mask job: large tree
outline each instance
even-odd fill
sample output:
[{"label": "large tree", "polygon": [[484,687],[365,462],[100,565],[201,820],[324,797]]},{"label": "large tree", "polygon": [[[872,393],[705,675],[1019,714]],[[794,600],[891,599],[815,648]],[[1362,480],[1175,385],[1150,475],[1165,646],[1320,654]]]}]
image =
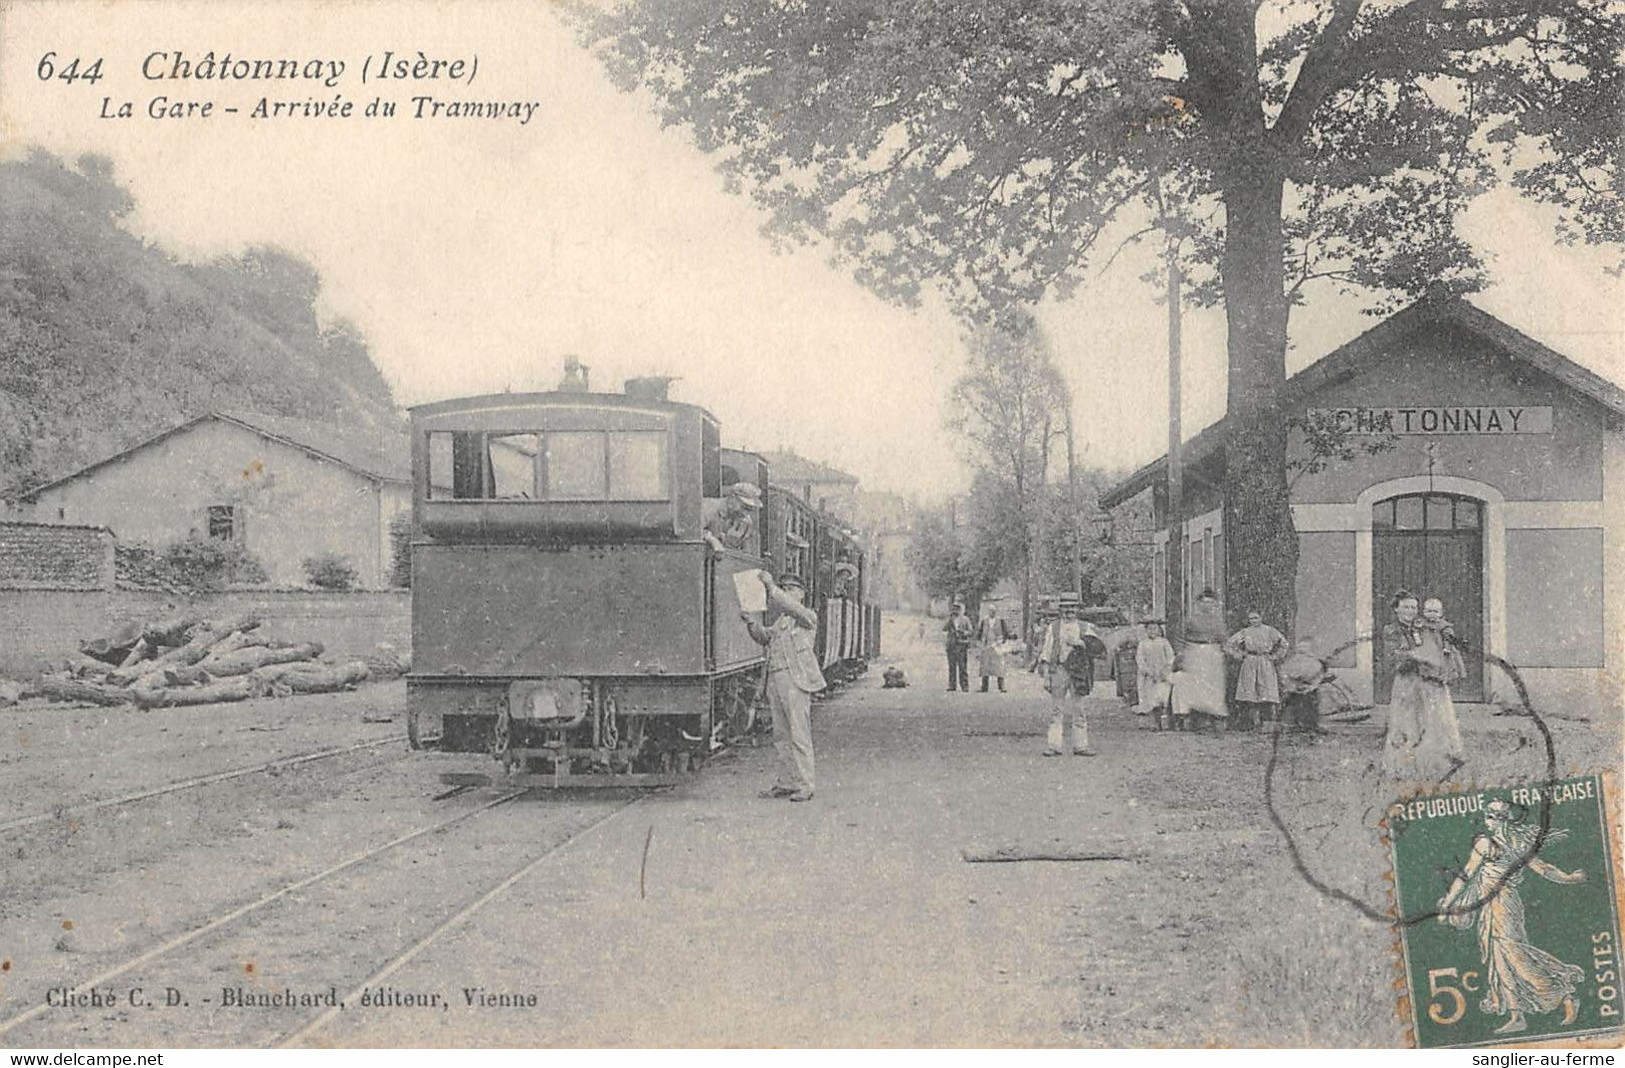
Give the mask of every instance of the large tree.
[{"label": "large tree", "polygon": [[932,598],[961,599],[974,608],[1001,577],[1003,562],[997,553],[989,552],[989,541],[972,523],[972,514],[961,506],[966,502],[957,501],[941,509],[922,512],[917,520],[906,558],[921,588]]},{"label": "large tree", "polygon": [[951,392],[945,422],[977,477],[972,496],[984,501],[984,510],[1001,518],[1004,529],[1002,555],[1009,563],[1009,574],[1021,578],[1024,633],[1031,620],[1033,565],[1039,534],[1040,504],[1048,482],[1051,445],[1059,430],[1069,401],[1065,382],[1054,363],[1047,339],[1029,314],[1013,311],[972,334],[967,341],[967,364]]},{"label": "large tree", "polygon": [[1478,264],[1451,224],[1468,197],[1500,177],[1560,208],[1570,235],[1618,241],[1622,215],[1614,179],[1621,146],[1621,14],[1612,0],[822,0],[625,0],[607,15],[586,15],[587,35],[622,84],[650,91],[666,122],[690,127],[701,149],[717,153],[725,179],[770,211],[773,231],[789,240],[826,239],[861,280],[888,297],[912,302],[926,285],[939,287],[969,316],[1070,290],[1093,250],[1126,226],[1162,223],[1180,247],[1200,298],[1223,300],[1228,319],[1228,580],[1238,599],[1290,624],[1297,551],[1287,497],[1286,426],[1280,410],[1289,308],[1317,278],[1409,295],[1476,284]]}]

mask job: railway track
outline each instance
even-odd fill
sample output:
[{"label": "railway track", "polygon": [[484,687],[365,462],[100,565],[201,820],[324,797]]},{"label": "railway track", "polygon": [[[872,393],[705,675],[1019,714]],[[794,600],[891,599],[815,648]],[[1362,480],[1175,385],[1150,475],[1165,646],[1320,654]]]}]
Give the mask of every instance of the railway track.
[{"label": "railway track", "polygon": [[[205,920],[72,986],[52,984],[69,999],[88,993],[180,951],[212,935],[228,935],[236,925],[282,901],[301,901],[306,891],[368,866],[412,843],[422,841],[505,806],[531,791],[522,789],[505,792],[464,811],[397,836],[377,846],[353,854],[314,873],[289,882]],[[642,796],[627,799],[594,817],[471,898],[466,898],[427,933],[380,964],[344,999],[353,1003],[368,986],[387,978],[449,932],[462,925],[537,868],[595,830],[641,802]],[[55,1011],[42,1001],[0,1022],[0,1038]],[[291,1033],[280,1038],[280,1045],[296,1045],[330,1023],[338,1010],[334,1008],[310,1020]],[[263,1044],[279,1044],[275,1034]]]},{"label": "railway track", "polygon": [[[342,998],[340,1004],[354,1003],[367,988],[383,982],[448,933],[462,926],[488,905],[500,898],[511,888],[546,862],[554,858],[572,845],[641,803],[641,797],[614,808],[525,863],[443,921],[427,934],[397,954],[377,969]],[[298,1046],[333,1021],[343,1009],[331,1007],[279,1042],[280,1049]]]},{"label": "railway track", "polygon": [[58,820],[67,817],[130,804],[167,795],[264,773],[282,770],[407,741],[405,733],[355,744],[278,758],[253,765],[173,782],[157,787],[62,807],[0,823],[0,834]]},{"label": "railway track", "polygon": [[[192,943],[272,904],[365,863],[411,842],[447,829],[524,795],[527,790],[509,792],[456,815],[398,836],[378,846],[354,854],[315,873],[285,884],[277,889],[210,919],[68,989],[69,997],[92,990]],[[17,1027],[43,1016],[50,1008],[42,1002],[25,1011],[0,1022],[0,1038]]]}]

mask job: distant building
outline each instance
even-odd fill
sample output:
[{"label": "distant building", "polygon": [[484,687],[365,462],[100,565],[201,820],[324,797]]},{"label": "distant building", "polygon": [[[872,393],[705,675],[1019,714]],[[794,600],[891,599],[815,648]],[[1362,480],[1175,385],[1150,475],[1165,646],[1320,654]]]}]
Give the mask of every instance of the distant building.
[{"label": "distant building", "polygon": [[389,523],[411,507],[410,449],[405,433],[374,432],[298,419],[241,412],[216,412],[193,419],[144,442],[27,493],[21,501],[29,517],[38,522],[86,524],[110,528],[120,540],[162,544],[192,536],[239,542],[261,562],[273,584],[292,587],[306,583],[303,560],[328,551],[349,558],[363,587],[387,587],[391,562]]},{"label": "distant building", "polygon": [[850,522],[855,522],[859,480],[853,476],[829,466],[801,457],[791,449],[761,453],[769,465],[770,481],[793,492],[814,507],[831,513]]},{"label": "distant building", "polygon": [[[1625,536],[1625,391],[1460,299],[1414,304],[1289,378],[1281,394],[1287,414],[1319,416],[1392,442],[1393,448],[1340,461],[1294,479],[1290,497],[1300,550],[1296,581],[1298,633],[1313,635],[1324,650],[1351,642],[1345,675],[1366,698],[1387,701],[1387,680],[1367,639],[1390,621],[1390,598],[1399,587],[1444,601],[1447,614],[1470,647],[1468,676],[1452,689],[1459,700],[1511,693],[1511,685],[1476,652],[1496,654],[1517,667],[1538,707],[1566,707],[1580,714],[1618,704],[1625,674],[1625,573],[1618,565]],[[1164,458],[1145,466],[1100,499],[1110,509],[1145,493],[1153,498],[1156,528],[1154,611],[1162,615],[1169,519],[1180,525],[1185,596],[1211,585],[1224,598],[1228,548],[1223,512],[1228,421],[1220,421],[1185,444],[1183,514],[1167,516]],[[1289,448],[1301,456],[1302,436],[1295,430]]]},{"label": "distant building", "polygon": [[911,499],[897,494],[860,491],[854,498],[855,521],[869,544],[873,560],[873,569],[869,582],[872,598],[884,609],[911,611],[927,611],[930,600],[919,585],[907,555],[914,542],[914,525],[917,506]]}]

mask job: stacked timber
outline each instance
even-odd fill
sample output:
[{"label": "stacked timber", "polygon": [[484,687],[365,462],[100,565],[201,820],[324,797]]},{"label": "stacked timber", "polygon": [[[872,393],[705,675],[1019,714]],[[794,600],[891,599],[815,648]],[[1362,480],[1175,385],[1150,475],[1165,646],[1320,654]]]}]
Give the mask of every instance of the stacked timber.
[{"label": "stacked timber", "polygon": [[289,642],[263,634],[258,616],[242,615],[214,621],[186,615],[122,627],[112,634],[81,643],[80,654],[68,658],[59,671],[44,674],[30,692],[56,700],[111,706],[133,703],[143,708],[209,704],[267,696],[330,692],[349,688],[370,677],[366,662],[336,664],[319,660],[324,650],[320,642]]}]

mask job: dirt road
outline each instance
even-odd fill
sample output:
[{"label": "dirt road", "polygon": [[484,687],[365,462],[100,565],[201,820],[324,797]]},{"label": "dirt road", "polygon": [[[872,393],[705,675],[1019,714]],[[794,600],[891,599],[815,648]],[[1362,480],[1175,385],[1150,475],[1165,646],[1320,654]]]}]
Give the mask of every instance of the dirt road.
[{"label": "dirt road", "polygon": [[[0,831],[5,912],[0,914],[0,1045],[319,1045],[1399,1045],[1403,1037],[1391,988],[1393,931],[1326,889],[1385,908],[1384,854],[1374,826],[1385,798],[1371,768],[1381,736],[1380,716],[1313,743],[1270,736],[1153,734],[1101,686],[1092,702],[1095,757],[1042,758],[1046,705],[1035,676],[1013,675],[1009,694],[944,694],[939,650],[895,624],[886,637],[915,685],[882,691],[878,670],[815,711],[819,794],[807,805],[758,799],[773,764],[769,748],[737,749],[679,791],[636,797],[506,797],[495,789],[445,797],[435,775],[470,759],[406,753],[397,743]],[[400,725],[372,723],[399,701],[398,687],[238,710],[226,721],[203,709],[157,721],[129,711],[89,713],[102,746],[79,746],[91,728],[24,717],[0,721],[53,744],[11,754],[9,811],[18,815],[132,790],[211,770],[385,738]],[[1541,774],[1540,744],[1528,722],[1469,712],[1464,726],[1477,780]],[[1083,862],[966,863],[964,853],[990,849],[1118,855]],[[1565,720],[1552,727],[1569,765],[1607,730]],[[1272,758],[1271,796],[1300,857],[1301,872],[1264,802]],[[100,976],[101,1004],[85,992],[58,996]],[[142,758],[118,761],[121,744]]]}]

